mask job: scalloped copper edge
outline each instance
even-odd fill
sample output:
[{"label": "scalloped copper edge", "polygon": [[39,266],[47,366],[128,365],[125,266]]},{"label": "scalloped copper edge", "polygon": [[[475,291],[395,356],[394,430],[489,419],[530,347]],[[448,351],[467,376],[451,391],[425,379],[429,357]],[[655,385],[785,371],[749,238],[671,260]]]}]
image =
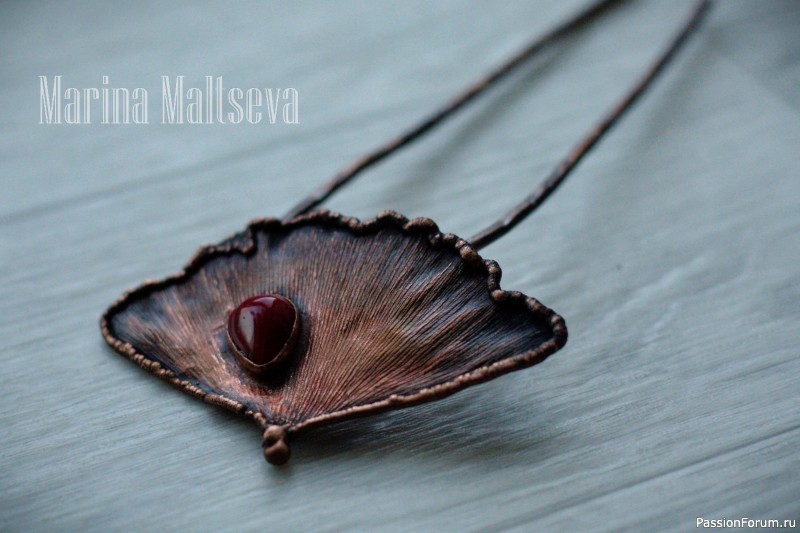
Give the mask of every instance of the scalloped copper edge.
[{"label": "scalloped copper edge", "polygon": [[[564,319],[537,300],[518,291],[504,291],[500,286],[502,271],[496,261],[483,259],[470,243],[450,233],[442,234],[433,220],[426,218],[408,219],[393,211],[383,211],[376,218],[363,221],[322,209],[285,222],[271,217],[253,220],[244,231],[233,235],[218,245],[205,245],[197,252],[182,271],[161,280],[150,280],[122,295],[101,316],[100,324],[103,337],[109,346],[147,371],[189,394],[210,404],[219,406],[250,418],[264,430],[263,446],[275,448],[275,441],[284,448],[279,451],[288,459],[288,447],[285,442],[286,434],[292,434],[321,425],[415,405],[443,398],[470,386],[485,382],[510,372],[532,366],[541,362],[565,345],[568,335]],[[369,234],[387,225],[400,229],[404,234],[426,234],[432,247],[451,246],[464,263],[484,271],[488,276],[487,290],[494,302],[521,301],[532,312],[550,323],[554,337],[533,350],[477,369],[440,384],[403,395],[391,395],[386,399],[311,418],[296,424],[270,425],[265,415],[223,395],[206,390],[177,374],[157,361],[137,352],[133,346],[114,337],[109,327],[109,317],[116,312],[122,310],[131,298],[145,296],[162,288],[185,281],[195,273],[209,260],[217,256],[238,253],[249,255],[253,253],[255,242],[254,235],[257,230],[288,229],[312,224],[322,224],[333,228],[346,229],[357,235]],[[246,244],[240,242],[244,237]]]}]

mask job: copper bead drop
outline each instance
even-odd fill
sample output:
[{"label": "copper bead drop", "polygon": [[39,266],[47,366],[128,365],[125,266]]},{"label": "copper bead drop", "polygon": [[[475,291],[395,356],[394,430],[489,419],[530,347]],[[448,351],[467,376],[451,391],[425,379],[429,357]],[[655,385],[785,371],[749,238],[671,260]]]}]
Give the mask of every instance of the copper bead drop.
[{"label": "copper bead drop", "polygon": [[300,328],[299,314],[291,301],[281,296],[273,294],[264,294],[247,299],[234,309],[228,317],[227,332],[229,346],[241,365],[250,372],[260,375],[273,370],[290,355],[295,345]]}]

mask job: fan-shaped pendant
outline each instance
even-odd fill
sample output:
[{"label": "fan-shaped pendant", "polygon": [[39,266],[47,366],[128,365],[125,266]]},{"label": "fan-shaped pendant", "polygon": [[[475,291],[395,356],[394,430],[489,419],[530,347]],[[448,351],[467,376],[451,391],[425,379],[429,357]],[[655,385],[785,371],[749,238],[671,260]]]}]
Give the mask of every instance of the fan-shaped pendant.
[{"label": "fan-shaped pendant", "polygon": [[284,223],[274,219],[255,221],[247,229],[218,245],[201,249],[181,274],[146,284],[124,295],[102,317],[102,332],[108,344],[143,367],[193,395],[254,419],[264,430],[265,459],[278,465],[289,459],[288,436],[312,426],[437,399],[508,372],[536,364],[563,346],[568,336],[563,319],[531,297],[500,289],[500,267],[492,261],[484,261],[468,243],[451,234],[441,234],[433,221],[425,219],[408,220],[390,211],[365,222],[322,211]]},{"label": "fan-shaped pendant", "polygon": [[[389,211],[366,223],[321,210],[283,222],[273,218],[254,222],[244,231],[217,245],[201,249],[181,273],[161,281],[147,283],[128,293],[109,308],[101,319],[102,332],[109,345],[141,366],[195,396],[253,418],[263,429],[264,456],[270,463],[281,464],[289,459],[288,436],[314,426],[441,398],[467,387],[542,361],[566,343],[567,332],[563,319],[531,297],[500,289],[500,268],[494,261],[484,261],[476,251],[508,232],[542,203],[653,82],[708,11],[708,0],[700,0],[684,26],[649,70],[600,123],[562,161],[538,189],[508,213],[467,242],[451,234],[441,234],[431,219],[408,219]],[[354,163],[290,212],[294,215],[308,212],[361,171],[423,135],[540,50],[601,13],[617,0],[598,0],[581,13],[533,43],[415,128]]]}]

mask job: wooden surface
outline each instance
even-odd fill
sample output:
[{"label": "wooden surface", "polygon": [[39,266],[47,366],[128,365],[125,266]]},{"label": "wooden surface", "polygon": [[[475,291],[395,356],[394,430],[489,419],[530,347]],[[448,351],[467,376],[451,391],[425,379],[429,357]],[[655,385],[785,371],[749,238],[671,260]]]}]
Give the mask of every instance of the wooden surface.
[{"label": "wooden surface", "polygon": [[[445,401],[315,431],[295,441],[291,465],[275,469],[262,460],[256,426],[188,397],[140,370],[103,345],[97,317],[120,293],[144,280],[176,272],[202,243],[220,240],[256,216],[279,215],[347,161],[403,128],[519,46],[581,5],[580,0],[497,4],[450,1],[431,4],[420,2],[274,5],[159,3],[4,3],[0,9],[0,89],[1,99],[0,292],[0,398],[0,530],[5,531],[291,531],[690,530],[698,518],[800,518],[800,182],[797,175],[800,158],[800,3],[790,0],[724,1],[654,89],[536,215],[485,251],[504,268],[503,287],[531,294],[566,317],[571,336],[566,348],[544,364],[457,394]],[[689,7],[685,2],[644,1],[621,7],[574,42],[527,69],[435,135],[361,178],[326,206],[362,218],[391,207],[408,216],[431,216],[445,230],[469,237],[526,193],[620,94],[666,41]],[[58,75],[74,87],[97,86],[105,74],[118,86],[145,86],[158,98],[161,75],[223,76],[230,86],[296,87],[300,94],[300,125],[160,125],[154,111],[149,125],[38,125],[38,75]]]}]

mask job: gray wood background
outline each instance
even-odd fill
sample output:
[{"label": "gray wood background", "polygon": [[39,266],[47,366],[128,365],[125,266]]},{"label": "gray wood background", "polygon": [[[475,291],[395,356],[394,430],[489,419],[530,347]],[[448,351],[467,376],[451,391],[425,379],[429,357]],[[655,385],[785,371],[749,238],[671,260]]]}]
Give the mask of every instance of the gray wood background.
[{"label": "gray wood background", "polygon": [[[800,518],[800,179],[800,3],[793,0],[729,0],[718,4],[707,23],[653,90],[541,211],[483,253],[504,267],[504,287],[532,294],[565,316],[572,335],[566,348],[544,364],[457,394],[445,401],[319,430],[295,441],[291,465],[275,469],[262,460],[256,426],[183,395],[107,349],[98,333],[98,316],[124,289],[178,270],[200,244],[220,240],[257,216],[278,215],[352,158],[410,124],[523,43],[582,5],[582,0],[492,3],[418,0],[405,2],[274,3],[4,3],[0,9],[0,176],[0,358],[0,530],[5,531],[298,531],[691,530],[697,518]],[[688,10],[687,2],[645,1],[628,3],[567,45],[531,66],[433,136],[361,178],[326,206],[362,218],[391,207],[409,216],[432,216],[444,230],[468,237],[530,190],[653,58]],[[204,75],[223,76],[228,87],[296,87],[300,94],[300,125],[160,125],[160,75],[180,75],[197,84]],[[114,86],[149,88],[150,125],[39,125],[37,75],[59,75],[73,87],[97,87],[105,74]]]}]

